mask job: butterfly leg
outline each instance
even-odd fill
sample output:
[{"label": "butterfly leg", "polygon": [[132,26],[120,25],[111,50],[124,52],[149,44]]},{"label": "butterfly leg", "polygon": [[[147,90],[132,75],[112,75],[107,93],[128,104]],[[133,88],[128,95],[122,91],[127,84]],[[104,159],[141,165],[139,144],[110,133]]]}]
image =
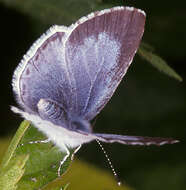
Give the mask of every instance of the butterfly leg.
[{"label": "butterfly leg", "polygon": [[81,145],[79,145],[74,151],[71,156],[71,160],[75,159],[74,158],[74,156],[78,151],[81,147]]},{"label": "butterfly leg", "polygon": [[64,144],[64,148],[66,152],[67,153],[63,159],[63,160],[60,161],[59,167],[57,172],[58,176],[59,178],[61,174],[60,175],[61,171],[61,168],[64,163],[70,155],[70,152],[66,146]]},{"label": "butterfly leg", "polygon": [[43,140],[31,141],[30,141],[26,143],[19,144],[19,146],[24,146],[26,144],[36,144],[45,143],[49,143],[51,141],[48,139]]},{"label": "butterfly leg", "polygon": [[[58,170],[58,177],[59,177],[61,172],[61,168],[64,163],[70,155],[70,152],[66,146],[64,146],[65,149],[67,154],[66,155],[63,159],[63,160],[60,161],[60,164]],[[71,156],[71,162],[74,158],[74,156],[78,151],[81,147],[81,145],[79,145],[74,151]]]}]

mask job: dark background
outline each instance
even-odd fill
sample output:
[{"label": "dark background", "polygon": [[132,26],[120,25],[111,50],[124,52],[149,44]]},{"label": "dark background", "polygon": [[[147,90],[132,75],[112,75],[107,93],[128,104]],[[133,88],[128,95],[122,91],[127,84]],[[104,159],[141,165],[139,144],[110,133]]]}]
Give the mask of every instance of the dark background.
[{"label": "dark background", "polygon": [[[128,5],[143,9],[147,14],[146,26],[143,40],[147,43],[155,47],[156,53],[165,59],[171,67],[175,69],[183,78],[183,82],[179,82],[159,72],[148,63],[136,55],[132,65],[127,74],[109,103],[99,115],[95,127],[95,131],[113,133],[133,135],[150,136],[171,137],[179,139],[181,143],[173,145],[167,145],[160,147],[136,147],[114,144],[105,146],[121,179],[131,186],[138,190],[163,190],[167,189],[172,190],[186,190],[186,153],[185,149],[186,145],[185,141],[186,137],[186,74],[186,50],[185,46],[186,42],[186,5],[185,1],[171,1],[165,0],[147,1],[143,0],[137,1],[121,1],[97,0],[87,1],[83,0],[77,1],[73,0],[65,1],[56,1],[32,0],[16,1],[0,0],[0,17],[1,23],[0,27],[1,75],[1,119],[0,136],[13,135],[22,120],[10,111],[10,105],[16,105],[13,96],[11,85],[12,74],[22,57],[34,41],[53,24],[69,25],[78,18],[92,11],[118,5]],[[108,166],[103,155],[96,143],[92,143],[83,146],[77,156],[81,159],[86,160],[99,166],[104,168]]]}]

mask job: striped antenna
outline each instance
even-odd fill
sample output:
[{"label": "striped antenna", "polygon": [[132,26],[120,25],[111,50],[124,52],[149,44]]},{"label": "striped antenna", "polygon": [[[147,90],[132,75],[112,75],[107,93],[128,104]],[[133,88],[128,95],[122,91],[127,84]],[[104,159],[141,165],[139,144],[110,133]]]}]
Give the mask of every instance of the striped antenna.
[{"label": "striped antenna", "polygon": [[96,139],[96,141],[103,152],[109,165],[116,180],[119,187],[121,185],[121,181],[120,181],[116,172],[109,157],[108,156],[108,155],[105,150],[103,146],[100,142],[100,141]]}]

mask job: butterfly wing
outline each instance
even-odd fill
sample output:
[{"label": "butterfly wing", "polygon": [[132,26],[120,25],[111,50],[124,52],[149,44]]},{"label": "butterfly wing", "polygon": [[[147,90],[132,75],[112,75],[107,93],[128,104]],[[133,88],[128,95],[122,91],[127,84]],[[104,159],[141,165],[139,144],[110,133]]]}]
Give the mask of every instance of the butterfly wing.
[{"label": "butterfly wing", "polygon": [[57,26],[50,28],[48,32],[42,36],[33,45],[24,57],[14,74],[13,81],[13,88],[19,103],[27,113],[38,114],[38,103],[41,99],[54,101],[61,106],[64,111],[73,117],[79,117],[83,119],[90,120],[94,118],[101,110],[109,100],[126,72],[132,60],[140,42],[144,30],[145,18],[145,14],[140,10],[134,8],[124,7],[117,7],[93,13],[80,19],[74,24],[69,27]]},{"label": "butterfly wing", "polygon": [[93,13],[80,19],[75,24],[71,26],[72,30],[65,45],[66,51],[65,57],[69,66],[70,64],[71,76],[75,82],[76,94],[76,107],[74,110],[82,119],[90,120],[94,118],[102,109],[111,97],[125,74],[136,52],[143,34],[145,21],[145,13],[142,11],[134,8],[124,7],[116,7],[111,9],[107,9],[102,11]]},{"label": "butterfly wing", "polygon": [[69,75],[68,68],[65,61],[64,43],[66,34],[69,32],[69,28],[62,26],[53,26],[43,35],[34,43],[21,62],[17,68],[14,74],[13,79],[13,90],[16,95],[18,103],[22,106],[25,111],[29,113],[33,113],[37,114],[37,105],[40,99],[46,99],[48,98],[56,102],[59,102],[65,110],[71,107],[74,103],[74,99],[73,85]]},{"label": "butterfly wing", "polygon": [[128,145],[155,145],[160,146],[166,144],[173,144],[178,142],[180,141],[170,138],[152,137],[133,136],[127,136],[111,134],[93,134],[100,140],[107,143],[113,143],[115,142]]}]

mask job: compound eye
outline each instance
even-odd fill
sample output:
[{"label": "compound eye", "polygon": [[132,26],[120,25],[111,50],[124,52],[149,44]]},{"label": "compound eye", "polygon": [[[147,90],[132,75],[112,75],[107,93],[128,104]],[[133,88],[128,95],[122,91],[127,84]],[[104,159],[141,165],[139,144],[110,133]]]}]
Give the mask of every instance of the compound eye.
[{"label": "compound eye", "polygon": [[72,124],[71,127],[72,125],[72,130],[76,130],[81,131],[87,133],[91,133],[92,131],[92,129],[90,123],[88,121],[81,119],[77,119],[73,121],[72,120]]},{"label": "compound eye", "polygon": [[48,99],[40,99],[40,100],[37,105],[38,109],[38,112],[42,119],[50,121],[55,124],[59,124],[59,125],[63,124],[66,119],[66,114],[64,113],[66,113],[62,107],[56,102],[52,100]]}]

